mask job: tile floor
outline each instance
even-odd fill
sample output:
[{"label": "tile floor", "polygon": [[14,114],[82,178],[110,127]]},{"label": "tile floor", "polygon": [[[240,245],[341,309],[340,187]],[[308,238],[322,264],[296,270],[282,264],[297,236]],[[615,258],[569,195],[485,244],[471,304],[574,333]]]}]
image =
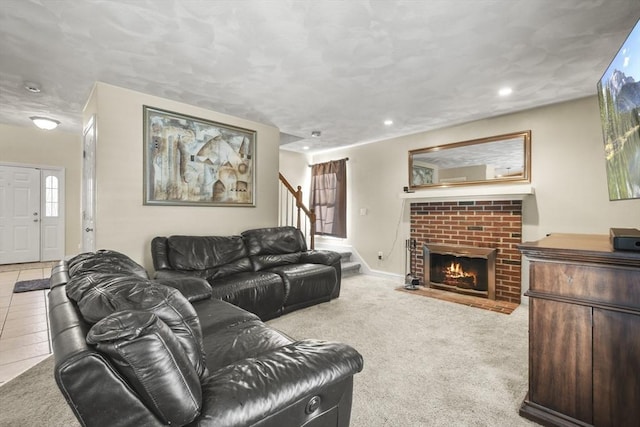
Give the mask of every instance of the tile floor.
[{"label": "tile floor", "polygon": [[0,386],[44,359],[51,354],[51,349],[48,322],[48,302],[47,298],[48,290],[13,293],[13,288],[16,281],[39,279],[49,277],[53,263],[26,263],[28,264],[0,265]]}]

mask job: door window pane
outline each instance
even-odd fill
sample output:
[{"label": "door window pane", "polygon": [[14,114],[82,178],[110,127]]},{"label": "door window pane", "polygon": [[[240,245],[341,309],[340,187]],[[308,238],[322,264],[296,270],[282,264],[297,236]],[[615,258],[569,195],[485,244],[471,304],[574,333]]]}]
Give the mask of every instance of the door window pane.
[{"label": "door window pane", "polygon": [[58,198],[59,190],[58,185],[58,178],[54,176],[47,176],[45,180],[45,217],[58,217],[59,213],[58,212],[59,205]]}]

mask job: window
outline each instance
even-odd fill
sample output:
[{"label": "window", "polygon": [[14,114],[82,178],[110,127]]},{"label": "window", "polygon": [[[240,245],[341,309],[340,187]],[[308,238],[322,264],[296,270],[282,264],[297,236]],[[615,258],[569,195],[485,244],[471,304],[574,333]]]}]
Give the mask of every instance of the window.
[{"label": "window", "polygon": [[45,180],[45,217],[59,217],[59,181],[57,177],[53,176],[47,176]]},{"label": "window", "polygon": [[343,159],[314,165],[312,165],[311,197],[310,206],[314,211],[316,215],[316,234],[321,235],[325,235],[343,238],[347,238],[346,227],[346,159]]}]

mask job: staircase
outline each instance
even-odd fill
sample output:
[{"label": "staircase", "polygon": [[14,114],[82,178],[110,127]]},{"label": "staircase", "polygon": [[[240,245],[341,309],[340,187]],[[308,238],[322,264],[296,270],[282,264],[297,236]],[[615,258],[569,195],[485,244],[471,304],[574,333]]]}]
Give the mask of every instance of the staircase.
[{"label": "staircase", "polygon": [[303,198],[301,186],[297,186],[297,191],[280,172],[279,177],[280,184],[279,195],[279,211],[278,226],[294,226],[302,231],[307,243],[308,249],[315,249],[315,243],[316,217],[313,209],[308,209],[303,202]]},{"label": "staircase", "polygon": [[361,273],[361,265],[359,261],[352,259],[352,253],[347,247],[333,246],[322,245],[321,247],[317,247],[317,249],[329,250],[337,252],[341,255],[341,265],[342,277],[347,277]]},{"label": "staircase", "polygon": [[[299,185],[295,190],[282,174],[279,174],[280,185],[279,206],[279,219],[278,224],[281,226],[287,225],[294,226],[302,231],[307,241],[307,246],[310,250],[316,248],[315,241],[315,223],[316,219],[314,211],[308,208],[304,205],[301,187]],[[360,270],[361,266],[360,262],[351,260],[352,254],[348,247],[342,246],[330,246],[324,245],[321,249],[331,250],[341,254],[341,263],[342,277],[347,277],[351,275],[360,274]]]},{"label": "staircase", "polygon": [[352,261],[351,258],[352,253],[348,251],[340,251],[341,257],[341,263],[342,277],[346,277],[354,275],[360,274],[360,270],[361,264],[356,261]]}]

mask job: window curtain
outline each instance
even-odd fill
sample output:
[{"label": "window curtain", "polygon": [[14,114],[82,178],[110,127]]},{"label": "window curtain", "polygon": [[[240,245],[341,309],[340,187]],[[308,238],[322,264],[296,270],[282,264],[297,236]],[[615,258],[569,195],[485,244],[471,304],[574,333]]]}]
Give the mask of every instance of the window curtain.
[{"label": "window curtain", "polygon": [[343,159],[312,165],[310,199],[310,206],[314,211],[316,215],[316,234],[346,238],[346,163],[347,159]]}]

